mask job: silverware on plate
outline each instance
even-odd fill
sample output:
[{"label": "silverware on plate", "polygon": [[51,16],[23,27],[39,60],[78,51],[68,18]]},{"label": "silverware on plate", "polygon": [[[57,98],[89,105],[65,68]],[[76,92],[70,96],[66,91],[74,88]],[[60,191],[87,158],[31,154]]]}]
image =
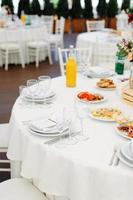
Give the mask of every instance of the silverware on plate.
[{"label": "silverware on plate", "polygon": [[[58,137],[55,137],[49,140],[44,142],[44,144],[46,144],[50,145],[55,143],[61,140],[60,139],[62,139],[62,140],[68,138],[69,136],[69,134],[67,133],[62,136],[59,135]],[[81,132],[79,131],[75,131],[77,132],[72,132],[71,135],[71,137],[73,137],[79,134]],[[62,137],[63,138],[61,138],[61,137]]]}]

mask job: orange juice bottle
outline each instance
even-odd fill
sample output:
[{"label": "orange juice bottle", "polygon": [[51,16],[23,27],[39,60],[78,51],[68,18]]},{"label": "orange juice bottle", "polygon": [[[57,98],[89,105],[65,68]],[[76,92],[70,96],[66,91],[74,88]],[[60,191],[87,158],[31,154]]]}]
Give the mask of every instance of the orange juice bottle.
[{"label": "orange juice bottle", "polygon": [[76,85],[76,76],[77,66],[74,56],[74,52],[72,44],[70,47],[70,52],[69,57],[66,64],[66,86],[69,87],[75,87]]},{"label": "orange juice bottle", "polygon": [[21,16],[21,20],[25,25],[26,20],[26,16],[24,12],[25,11],[22,11]]}]

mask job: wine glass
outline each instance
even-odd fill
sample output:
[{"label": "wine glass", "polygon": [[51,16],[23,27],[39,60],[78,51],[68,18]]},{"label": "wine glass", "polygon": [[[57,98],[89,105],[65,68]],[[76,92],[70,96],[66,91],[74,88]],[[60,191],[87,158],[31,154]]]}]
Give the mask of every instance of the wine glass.
[{"label": "wine glass", "polygon": [[31,79],[27,80],[27,87],[30,97],[31,95],[32,103],[34,103],[34,97],[35,93],[37,90],[38,84],[37,86],[38,82],[36,79]]},{"label": "wine glass", "polygon": [[56,118],[58,117],[57,122],[56,120],[57,124],[57,128],[60,134],[59,142],[58,142],[56,146],[59,147],[57,146],[61,147],[65,147],[67,145],[73,145],[77,143],[77,141],[76,137],[72,137],[72,125],[73,121],[72,118],[71,111],[66,108],[64,108],[60,109],[62,110],[58,109],[58,115],[57,114]]},{"label": "wine glass", "polygon": [[86,118],[86,114],[85,109],[87,108],[83,106],[82,103],[81,103],[76,100],[74,102],[74,107],[76,115],[80,122],[81,132],[78,136],[77,134],[77,139],[80,141],[82,141],[90,139],[90,138],[84,131],[84,121]]}]

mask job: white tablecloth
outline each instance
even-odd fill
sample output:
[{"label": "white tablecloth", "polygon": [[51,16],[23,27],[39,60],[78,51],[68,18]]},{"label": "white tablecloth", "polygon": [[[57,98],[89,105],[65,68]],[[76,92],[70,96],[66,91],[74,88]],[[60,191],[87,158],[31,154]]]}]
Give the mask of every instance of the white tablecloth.
[{"label": "white tablecloth", "polygon": [[[99,64],[104,62],[103,57],[108,56],[108,55],[114,57],[114,62],[115,60],[116,49],[116,45],[121,39],[121,38],[115,34],[113,34],[110,32],[98,31],[94,31],[96,32],[90,32],[82,33],[78,35],[76,43],[76,47],[81,48],[92,47],[92,61],[91,59],[92,65],[99,65]],[[105,50],[108,46],[110,49]],[[105,51],[105,52],[102,51],[106,50]],[[101,55],[104,54],[106,55]]]},{"label": "white tablecloth", "polygon": [[[69,145],[64,148],[58,148],[54,145],[44,145],[45,138],[34,135],[29,132],[28,126],[23,124],[22,121],[36,119],[46,114],[52,106],[48,105],[37,105],[33,108],[26,105],[20,106],[19,103],[20,99],[18,99],[13,108],[9,128],[11,137],[10,138],[8,152],[8,158],[12,161],[18,161],[22,162],[21,171],[21,175],[27,178],[33,178],[36,184],[40,189],[48,194],[67,197],[72,200],[127,200],[132,200],[133,196],[133,192],[132,188],[133,184],[133,169],[121,163],[117,167],[109,166],[109,162],[113,151],[114,145],[126,143],[128,141],[119,135],[117,133],[115,129],[117,123],[109,122],[105,122],[92,119],[88,115],[84,122],[84,130],[90,137],[90,139],[85,141],[80,142],[74,145]],[[73,109],[74,102],[76,93],[84,90],[100,92],[107,97],[107,101],[100,104],[91,105],[92,108],[95,107],[107,106],[120,108],[124,112],[132,114],[133,108],[126,105],[121,102],[119,94],[119,88],[113,91],[104,91],[96,89],[96,85],[97,79],[90,79],[78,77],[77,86],[74,88],[65,88],[65,77],[57,77],[52,80],[52,85],[53,89],[56,93],[56,97],[54,104],[57,108],[61,106],[68,106]],[[114,77],[115,81],[116,77]]]},{"label": "white tablecloth", "polygon": [[[3,28],[0,29],[0,45],[2,45],[4,43],[18,42],[20,45],[22,49],[24,60],[26,64],[27,62],[27,56],[26,43],[30,41],[37,40],[42,40],[43,37],[43,35],[47,42],[48,40],[48,34],[45,38],[46,32],[46,28],[44,23],[39,23],[39,25],[35,24],[36,25],[26,26],[23,25],[19,26],[15,25],[11,27]],[[19,56],[12,54],[9,58],[9,63],[16,64],[21,63],[20,60]],[[47,56],[47,52],[41,52],[39,59],[40,61],[45,60],[46,56]],[[35,61],[35,57],[31,57],[33,58],[30,58],[30,62]],[[40,29],[40,33],[41,32],[39,35],[38,33]],[[40,35],[41,34],[41,38]]]}]

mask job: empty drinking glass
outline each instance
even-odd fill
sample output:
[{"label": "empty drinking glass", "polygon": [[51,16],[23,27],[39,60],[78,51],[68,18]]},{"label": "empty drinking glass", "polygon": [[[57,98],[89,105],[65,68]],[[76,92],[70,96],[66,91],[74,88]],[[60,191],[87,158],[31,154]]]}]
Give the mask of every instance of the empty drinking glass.
[{"label": "empty drinking glass", "polygon": [[23,93],[23,91],[26,87],[26,85],[20,85],[19,88],[19,95],[21,96]]},{"label": "empty drinking glass", "polygon": [[38,77],[39,83],[39,88],[40,92],[45,96],[43,97],[47,96],[48,92],[49,93],[51,85],[51,77],[49,76],[40,76]]},{"label": "empty drinking glass", "polygon": [[84,121],[86,118],[86,114],[85,110],[86,108],[81,104],[83,103],[81,103],[76,100],[74,102],[74,107],[76,115],[80,122],[81,132],[78,136],[77,134],[77,138],[79,141],[88,140],[90,138],[84,131]]},{"label": "empty drinking glass", "polygon": [[35,94],[37,92],[38,86],[38,81],[35,79],[29,79],[31,80],[27,80],[27,88],[29,93],[29,97],[31,97],[33,103]]}]

